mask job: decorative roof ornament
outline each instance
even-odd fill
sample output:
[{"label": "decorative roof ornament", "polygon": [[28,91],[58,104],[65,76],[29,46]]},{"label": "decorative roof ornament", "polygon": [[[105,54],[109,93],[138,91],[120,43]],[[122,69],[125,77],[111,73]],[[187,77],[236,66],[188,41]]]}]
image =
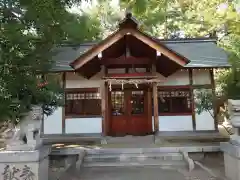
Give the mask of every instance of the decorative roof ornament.
[{"label": "decorative roof ornament", "polygon": [[125,18],[123,20],[119,22],[119,27],[122,28],[138,28],[139,22],[134,18],[130,9],[131,8],[127,8],[125,12]]}]

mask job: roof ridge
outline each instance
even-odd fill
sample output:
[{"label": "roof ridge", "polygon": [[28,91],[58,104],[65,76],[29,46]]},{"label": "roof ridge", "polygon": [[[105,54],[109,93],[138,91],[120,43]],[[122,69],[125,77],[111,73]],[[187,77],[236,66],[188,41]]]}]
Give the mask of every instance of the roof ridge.
[{"label": "roof ridge", "polygon": [[155,40],[165,43],[163,42],[172,43],[187,43],[202,42],[217,42],[217,39],[211,38],[179,38],[177,39],[157,39]]}]

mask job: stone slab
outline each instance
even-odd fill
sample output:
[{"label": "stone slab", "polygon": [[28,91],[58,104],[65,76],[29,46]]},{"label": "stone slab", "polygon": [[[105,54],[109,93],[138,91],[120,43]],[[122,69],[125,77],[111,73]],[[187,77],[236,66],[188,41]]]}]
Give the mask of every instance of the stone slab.
[{"label": "stone slab", "polygon": [[12,163],[16,162],[16,161],[20,163],[29,162],[37,162],[43,159],[49,155],[51,151],[52,150],[48,147],[44,147],[38,150],[28,151],[0,151],[0,163]]},{"label": "stone slab", "polygon": [[49,162],[48,156],[50,152],[50,149],[46,147],[40,148],[42,149],[31,151],[1,151],[0,154],[0,180],[10,179],[8,178],[11,177],[11,179],[20,179],[18,180],[24,179],[45,180],[49,179],[48,178],[48,174]]},{"label": "stone slab", "polygon": [[103,154],[107,153],[110,154],[129,153],[127,154],[136,153],[170,153],[187,152],[219,152],[220,150],[220,146],[218,145],[213,145],[211,146],[191,146],[173,147],[169,147],[149,148],[106,148],[92,149],[88,149],[83,147],[65,148],[53,148],[51,154],[52,155],[69,155],[78,154],[82,152],[82,151],[86,151],[89,154]]},{"label": "stone slab", "polygon": [[227,142],[222,142],[221,144],[220,142],[220,147],[223,152],[228,154],[236,158],[240,159],[240,146],[238,146],[238,145]]}]

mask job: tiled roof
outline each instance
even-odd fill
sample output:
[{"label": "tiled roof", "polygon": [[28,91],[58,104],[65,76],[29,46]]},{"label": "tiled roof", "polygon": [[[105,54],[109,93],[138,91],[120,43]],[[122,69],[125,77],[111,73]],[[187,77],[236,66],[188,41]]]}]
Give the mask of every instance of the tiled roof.
[{"label": "tiled roof", "polygon": [[[178,40],[158,40],[169,48],[185,57],[190,60],[190,63],[185,66],[187,67],[203,68],[212,67],[229,67],[228,59],[227,54],[222,48],[218,47],[215,40],[207,39],[182,39]],[[76,45],[64,45],[53,50],[54,54],[53,59],[56,63],[56,65],[53,69],[53,71],[69,71],[74,70],[68,65],[73,61],[78,58],[81,54],[85,52],[89,49],[98,42],[92,42]]]}]

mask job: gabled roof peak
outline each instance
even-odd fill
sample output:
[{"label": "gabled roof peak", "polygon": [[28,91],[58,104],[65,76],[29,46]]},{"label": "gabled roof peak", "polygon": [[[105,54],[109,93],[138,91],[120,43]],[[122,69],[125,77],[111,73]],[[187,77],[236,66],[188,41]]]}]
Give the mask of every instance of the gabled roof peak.
[{"label": "gabled roof peak", "polygon": [[138,28],[138,25],[139,23],[135,17],[134,18],[131,12],[131,11],[126,10],[125,18],[121,21],[119,23],[119,28]]}]

